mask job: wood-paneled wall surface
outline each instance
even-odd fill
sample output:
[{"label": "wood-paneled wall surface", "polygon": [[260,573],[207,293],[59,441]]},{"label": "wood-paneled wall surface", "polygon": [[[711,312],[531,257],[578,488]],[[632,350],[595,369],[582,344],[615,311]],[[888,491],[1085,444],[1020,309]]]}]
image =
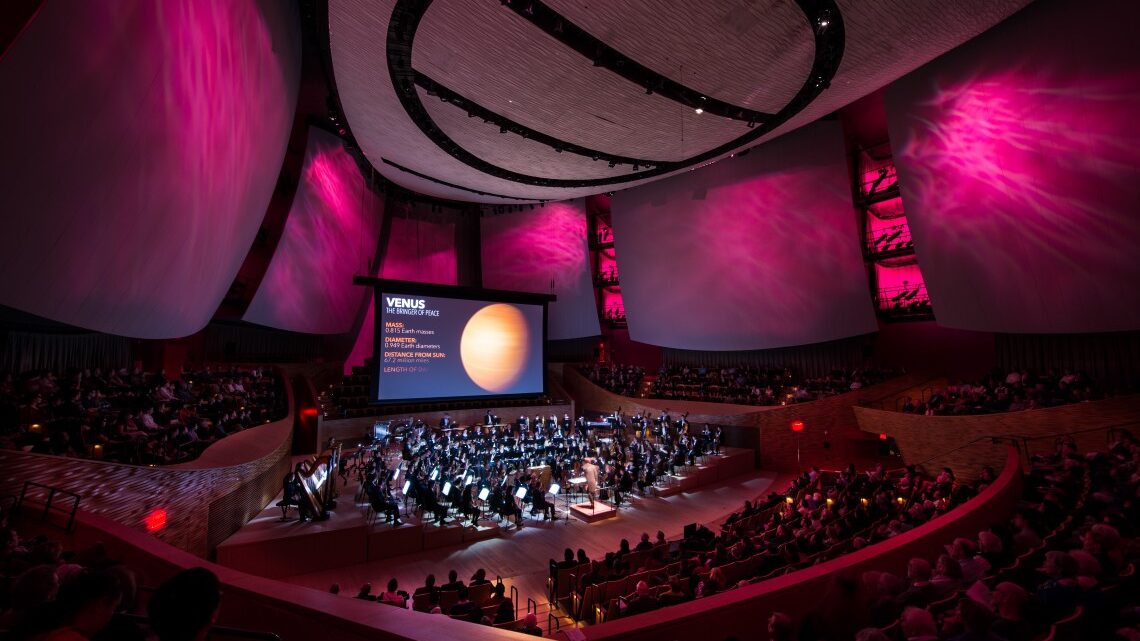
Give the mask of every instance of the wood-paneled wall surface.
[{"label": "wood-paneled wall surface", "polygon": [[[111,519],[139,531],[146,531],[144,520],[156,510],[165,510],[165,525],[154,533],[158,539],[204,558],[212,552],[212,546],[237,530],[280,490],[291,447],[294,414],[292,388],[284,375],[290,411],[284,419],[240,432],[213,444],[195,461],[170,467],[145,467],[0,449],[0,494],[19,495],[26,480],[76,493],[81,496],[80,509]],[[62,497],[57,496],[54,505],[71,507]],[[30,495],[38,501],[42,492],[38,491]]]},{"label": "wood-paneled wall surface", "polygon": [[[453,513],[442,528],[414,513],[414,503],[403,510],[403,525],[395,528],[384,523],[383,515],[376,515],[376,522],[368,521],[367,504],[359,493],[359,482],[355,475],[351,475],[338,489],[337,506],[328,520],[308,523],[298,522],[294,511],[290,519],[283,521],[275,497],[242,528],[216,547],[214,560],[222,565],[268,578],[277,578],[357,565],[437,549],[436,557],[450,555],[448,550],[492,538],[520,539],[522,543],[535,542],[526,535],[532,526],[556,525],[527,514],[522,532],[484,516],[478,529],[463,525],[465,519]],[[751,451],[725,447],[719,455],[707,457],[693,467],[683,467],[663,485],[654,490],[653,496],[669,497],[682,493],[702,492],[708,488],[719,488],[725,483],[755,476]],[[557,514],[565,521],[569,509],[568,497],[564,494],[555,501]],[[626,496],[626,505],[652,499]],[[403,476],[398,476],[392,484],[398,489],[403,483]],[[584,495],[576,495],[569,500],[584,501]],[[693,518],[689,514],[674,518]],[[618,516],[626,514],[623,507]]]},{"label": "wood-paneled wall surface", "polygon": [[[565,413],[574,418],[574,403],[517,407],[502,407],[494,405],[494,401],[488,401],[488,405],[482,408],[412,413],[411,415],[429,425],[437,425],[445,413],[449,413],[454,423],[459,425],[482,424],[487,410],[498,416],[505,422],[514,422],[521,414],[531,418],[537,414],[544,416],[554,415],[561,419]],[[321,417],[318,430],[318,442],[324,444],[330,436],[344,442],[350,442],[364,437],[370,430],[374,422],[385,420],[406,420],[410,413],[401,413],[345,419],[326,419]]]},{"label": "wood-paneled wall surface", "polygon": [[[896,440],[906,464],[921,464],[928,472],[946,466],[951,467],[960,479],[974,479],[982,466],[989,465],[997,469],[1001,464],[1001,455],[993,451],[985,437],[1002,436],[1028,437],[1029,453],[1054,450],[1054,436],[1086,430],[1104,429],[1074,435],[1081,450],[1086,451],[1105,447],[1108,427],[1122,427],[1135,431],[1140,428],[1140,395],[1131,395],[1090,402],[1040,409],[972,416],[927,416],[859,407],[853,408],[861,430],[875,434],[885,433]],[[983,443],[967,445],[981,438]]]},{"label": "wood-paneled wall surface", "polygon": [[426,574],[435,573],[438,584],[446,583],[447,572],[454,568],[466,583],[477,569],[484,568],[492,579],[501,574],[505,583],[518,589],[522,601],[520,612],[525,610],[527,596],[539,602],[546,602],[545,587],[549,558],[560,558],[565,548],[584,549],[593,559],[616,550],[622,537],[636,545],[642,532],[648,532],[652,538],[659,529],[671,540],[680,539],[687,523],[702,523],[717,531],[716,523],[740,508],[745,500],[753,500],[775,490],[784,490],[792,476],[763,472],[752,472],[687,493],[676,494],[665,498],[639,497],[621,508],[616,518],[589,524],[574,518],[565,521],[562,500],[557,503],[559,518],[556,522],[527,519],[522,529],[504,532],[497,537],[444,549],[426,550],[393,558],[287,577],[282,581],[326,591],[332,583],[339,582],[344,593],[353,594],[360,585],[369,581],[377,593],[393,577],[409,592],[422,585]]},{"label": "wood-paneled wall surface", "polygon": [[[616,395],[594,384],[580,374],[575,366],[567,364],[564,368],[563,384],[579,407],[612,409],[620,406],[627,414],[646,410],[655,415],[667,407],[673,414],[689,412],[689,421],[698,426],[706,422],[725,426],[725,444],[738,447],[758,447],[757,467],[768,470],[788,471],[797,469],[797,446],[803,463],[830,467],[845,466],[849,461],[866,461],[868,449],[873,449],[869,436],[860,430],[852,409],[863,402],[875,402],[920,384],[926,378],[906,375],[854,391],[821,400],[787,406],[754,406],[656,399],[633,398]],[[802,420],[807,428],[797,437],[790,429],[792,420]]]},{"label": "wood-paneled wall surface", "polygon": [[[141,584],[157,585],[179,569],[203,565],[219,575],[225,592],[219,624],[275,632],[286,641],[330,637],[345,641],[462,638],[472,641],[492,641],[524,638],[514,633],[390,607],[327,593],[328,583],[320,582],[315,590],[254,576],[207,562],[108,519],[81,511],[74,534],[62,537],[68,548],[76,549],[100,542],[111,557],[125,561],[138,575]],[[997,513],[1008,513],[1021,494],[1016,451],[1007,449],[1007,462],[1000,477],[980,496],[953,513],[883,543],[795,573],[697,601],[583,629],[586,638],[634,640],[706,638],[713,629],[717,639],[734,634],[740,638],[765,638],[757,633],[757,622],[770,610],[804,613],[808,607],[843,607],[842,591],[836,589],[836,577],[856,577],[869,568],[901,571],[911,555],[932,556],[956,536],[968,536],[989,524]],[[707,504],[707,492],[673,498],[670,515],[692,514]],[[601,523],[574,529],[575,533],[598,531],[603,537],[599,543],[607,549],[618,532]],[[451,564],[457,558],[436,556],[432,567]],[[739,499],[761,488],[754,487],[724,503],[731,506]],[[512,563],[517,549],[508,546],[502,554]],[[542,539],[547,531],[535,527],[534,537]],[[676,504],[683,498],[692,499],[691,507]],[[376,572],[389,577],[387,564]],[[666,529],[667,536],[675,537],[678,533]],[[429,570],[414,569],[417,575]]]}]

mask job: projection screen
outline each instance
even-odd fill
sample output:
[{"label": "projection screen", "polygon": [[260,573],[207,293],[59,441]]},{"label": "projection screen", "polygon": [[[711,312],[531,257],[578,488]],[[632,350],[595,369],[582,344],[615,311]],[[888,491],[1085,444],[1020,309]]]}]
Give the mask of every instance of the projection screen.
[{"label": "projection screen", "polygon": [[753,149],[750,153],[639,188],[616,192],[612,206],[616,254],[631,339],[656,345],[696,350],[749,350],[808,344],[872,332],[877,329],[860,249],[842,134],[838,123],[813,124]]},{"label": "projection screen", "polygon": [[1090,3],[1039,1],[986,34],[896,82],[885,94],[889,128],[905,206],[918,257],[939,323],[954,328],[1014,333],[1070,333],[1140,329],[1140,259],[1136,258],[1140,241],[1140,70],[1134,32],[1140,14],[1140,4],[1098,0]]},{"label": "projection screen", "polygon": [[464,289],[382,281],[375,287],[377,340],[375,351],[373,401],[383,403],[422,399],[482,398],[539,395],[545,392],[544,361],[546,302],[540,297],[510,292]]}]

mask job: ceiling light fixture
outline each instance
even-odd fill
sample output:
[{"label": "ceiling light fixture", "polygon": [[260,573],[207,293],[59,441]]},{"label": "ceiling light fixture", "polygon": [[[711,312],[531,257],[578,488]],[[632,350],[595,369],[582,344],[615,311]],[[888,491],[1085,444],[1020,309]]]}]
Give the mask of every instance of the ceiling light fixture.
[{"label": "ceiling light fixture", "polygon": [[830,20],[831,14],[829,10],[825,9],[818,14],[816,21],[817,29],[818,32],[823,32],[831,24]]}]

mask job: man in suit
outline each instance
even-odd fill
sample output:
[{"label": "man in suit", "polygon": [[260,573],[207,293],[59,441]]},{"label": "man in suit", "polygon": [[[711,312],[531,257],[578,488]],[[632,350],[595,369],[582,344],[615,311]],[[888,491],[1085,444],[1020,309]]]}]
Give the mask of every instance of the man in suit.
[{"label": "man in suit", "polygon": [[658,600],[651,594],[649,586],[646,581],[639,581],[636,586],[636,593],[633,598],[629,601],[624,613],[626,616],[630,616],[650,611],[656,609],[659,605]]},{"label": "man in suit", "polygon": [[461,588],[465,587],[464,582],[458,579],[458,574],[456,570],[453,569],[449,571],[448,582],[438,588],[442,591],[458,590]]},{"label": "man in suit", "polygon": [[489,426],[497,423],[496,417],[492,413],[489,409],[484,418],[484,423]]},{"label": "man in suit", "polygon": [[435,585],[436,579],[434,574],[430,574],[426,577],[424,586],[417,588],[412,596],[413,600],[421,599],[428,600],[430,595],[439,591]]},{"label": "man in suit", "polygon": [[453,423],[452,419],[449,414],[445,413],[443,417],[440,420],[439,426],[444,429],[452,427]]}]

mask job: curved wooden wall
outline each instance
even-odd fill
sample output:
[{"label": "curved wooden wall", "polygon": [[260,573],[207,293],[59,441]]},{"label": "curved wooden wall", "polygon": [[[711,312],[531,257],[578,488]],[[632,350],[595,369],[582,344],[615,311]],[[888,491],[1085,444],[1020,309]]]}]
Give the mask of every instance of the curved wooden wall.
[{"label": "curved wooden wall", "polygon": [[[100,542],[111,557],[123,560],[138,574],[141,585],[156,585],[181,568],[205,566],[220,576],[225,594],[219,624],[275,632],[286,641],[328,638],[350,641],[402,639],[426,641],[445,638],[491,641],[529,638],[520,634],[348,598],[259,577],[203,561],[129,527],[98,515],[81,513],[69,544],[76,548]],[[814,608],[831,608],[839,597],[833,588],[835,576],[857,577],[868,569],[902,572],[911,556],[933,557],[956,536],[969,536],[1008,514],[1021,494],[1022,478],[1015,449],[1007,448],[1005,466],[997,481],[978,497],[951,513],[895,538],[799,572],[693,602],[579,630],[587,640],[709,639],[708,630],[716,630],[716,639],[731,635],[755,640],[769,612],[778,610],[800,617]]]},{"label": "curved wooden wall", "polygon": [[1006,463],[998,479],[977,497],[950,513],[903,534],[853,553],[780,577],[694,601],[636,616],[582,629],[584,638],[591,641],[653,641],[664,639],[740,638],[766,640],[765,622],[772,611],[785,612],[797,620],[814,611],[830,615],[850,612],[852,616],[866,616],[867,610],[856,595],[846,594],[838,588],[837,579],[844,578],[858,582],[863,572],[874,570],[904,574],[908,560],[916,556],[931,559],[944,552],[943,546],[959,536],[972,537],[995,522],[1007,518],[1022,494],[1023,479],[1019,466],[1019,455],[1015,448],[995,446],[1004,454]]},{"label": "curved wooden wall", "polygon": [[674,415],[688,410],[690,422],[698,426],[705,423],[725,425],[726,446],[753,448],[757,451],[756,465],[764,469],[786,471],[797,470],[796,452],[797,438],[790,430],[790,423],[796,419],[804,421],[806,428],[798,438],[802,462],[830,467],[842,467],[859,457],[864,448],[873,449],[876,445],[868,435],[859,429],[852,409],[862,403],[877,401],[914,387],[926,378],[906,375],[855,391],[820,400],[788,406],[756,406],[624,397],[612,393],[594,384],[580,374],[575,366],[567,364],[563,371],[563,384],[579,408],[589,411],[611,411],[620,406],[627,414],[647,410],[655,415],[667,407]]},{"label": "curved wooden wall", "polygon": [[0,449],[0,494],[19,494],[26,480],[74,492],[82,497],[80,506],[83,511],[100,515],[140,532],[145,531],[144,520],[153,510],[162,509],[167,513],[166,526],[154,534],[157,538],[178,548],[202,557],[208,556],[216,545],[241,527],[280,491],[282,479],[289,467],[293,425],[293,392],[287,376],[283,376],[288,400],[289,413],[284,419],[246,430],[221,440],[207,448],[198,459],[184,464],[160,467],[148,467]]},{"label": "curved wooden wall", "polygon": [[1114,427],[1126,427],[1135,431],[1140,425],[1140,394],[1041,409],[971,416],[928,416],[858,407],[853,409],[861,430],[870,433],[886,433],[897,441],[905,462],[933,469],[948,466],[961,471],[959,478],[969,479],[983,465],[1000,466],[1001,459],[986,442],[974,443],[986,437],[1017,437],[1025,442],[1029,453],[1053,450],[1056,435],[1085,431],[1074,436],[1080,449],[1086,451],[1105,447],[1107,429]]}]

